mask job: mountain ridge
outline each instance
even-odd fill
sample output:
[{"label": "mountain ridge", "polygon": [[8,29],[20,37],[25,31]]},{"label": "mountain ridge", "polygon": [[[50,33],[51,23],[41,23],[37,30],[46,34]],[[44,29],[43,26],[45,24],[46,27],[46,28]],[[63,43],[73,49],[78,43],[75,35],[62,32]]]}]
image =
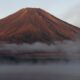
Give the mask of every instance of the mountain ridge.
[{"label": "mountain ridge", "polygon": [[80,28],[79,28],[68,23],[63,21],[52,15],[46,11],[43,10],[39,8],[24,8],[15,13],[7,17],[0,20],[0,41],[18,42],[24,42],[29,43],[40,42],[51,43],[55,41],[69,40],[73,40],[75,36],[76,35],[80,32]]}]

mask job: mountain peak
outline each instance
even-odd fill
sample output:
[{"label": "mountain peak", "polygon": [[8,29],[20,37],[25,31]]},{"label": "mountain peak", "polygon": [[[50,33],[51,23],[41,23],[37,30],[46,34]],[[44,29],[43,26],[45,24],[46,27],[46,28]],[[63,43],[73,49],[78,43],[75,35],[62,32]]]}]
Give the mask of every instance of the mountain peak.
[{"label": "mountain peak", "polygon": [[41,10],[40,8],[24,8],[19,11],[26,12],[31,12]]},{"label": "mountain peak", "polygon": [[29,8],[22,8],[22,10],[39,10],[41,8],[33,8],[27,7]]},{"label": "mountain peak", "polygon": [[19,42],[23,42],[32,43],[37,41],[38,42],[47,42],[51,43],[55,41],[69,40],[73,39],[74,35],[76,35],[80,30],[80,29],[63,21],[59,19],[54,16],[53,16],[47,12],[39,8],[24,8],[15,13],[1,20],[0,21],[0,40],[4,41]]},{"label": "mountain peak", "polygon": [[36,16],[40,10],[42,13],[42,9],[38,8],[24,8],[20,10],[16,13],[20,16],[19,17],[23,18],[24,17],[29,17],[27,19],[32,16]]}]

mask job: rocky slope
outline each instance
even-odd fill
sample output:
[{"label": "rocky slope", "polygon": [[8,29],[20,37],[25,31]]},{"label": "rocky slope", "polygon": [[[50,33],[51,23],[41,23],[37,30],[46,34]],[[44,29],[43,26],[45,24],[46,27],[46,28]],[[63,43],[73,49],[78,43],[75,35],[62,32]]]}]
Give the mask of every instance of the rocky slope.
[{"label": "rocky slope", "polygon": [[51,43],[55,41],[69,40],[73,40],[76,34],[79,33],[80,29],[76,27],[61,20],[52,15],[45,11],[41,9],[37,8],[25,8],[23,9],[22,9],[15,13],[5,18],[0,20],[0,41],[18,42],[21,42],[19,43],[24,42],[29,43],[40,42]]}]

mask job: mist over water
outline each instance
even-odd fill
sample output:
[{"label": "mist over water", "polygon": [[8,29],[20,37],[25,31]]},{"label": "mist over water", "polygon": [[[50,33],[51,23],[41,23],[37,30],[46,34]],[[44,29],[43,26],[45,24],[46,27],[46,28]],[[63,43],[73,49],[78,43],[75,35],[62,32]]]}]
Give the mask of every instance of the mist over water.
[{"label": "mist over water", "polygon": [[73,41],[65,40],[62,42],[56,42],[53,44],[49,44],[37,42],[32,44],[23,43],[21,44],[14,44],[16,43],[10,44],[7,43],[3,44],[4,43],[0,44],[0,52],[5,52],[5,53],[9,52],[13,54],[19,53],[22,52],[22,53],[27,52],[60,52],[65,54],[67,58],[72,60],[73,59],[78,59],[79,61],[80,57],[80,40]]},{"label": "mist over water", "polygon": [[55,63],[51,64],[25,64],[11,65],[7,65],[3,64],[5,65],[0,65],[0,80],[80,80],[80,64],[78,63],[67,63],[69,64],[63,63]]},{"label": "mist over water", "polygon": [[78,39],[74,41],[72,41],[66,40],[62,42],[56,42],[53,44],[48,44],[37,42],[33,44],[25,44],[27,43],[19,44],[13,44],[15,43],[11,44],[5,43],[6,44],[1,43],[3,44],[0,44],[0,52],[9,52],[13,54],[15,53],[24,52],[61,52],[67,55],[65,56],[71,61],[67,63],[68,62],[62,62],[44,63],[46,64],[42,63],[38,63],[34,64],[28,63],[21,64],[23,63],[19,64],[0,64],[0,80],[80,80],[80,40]]}]

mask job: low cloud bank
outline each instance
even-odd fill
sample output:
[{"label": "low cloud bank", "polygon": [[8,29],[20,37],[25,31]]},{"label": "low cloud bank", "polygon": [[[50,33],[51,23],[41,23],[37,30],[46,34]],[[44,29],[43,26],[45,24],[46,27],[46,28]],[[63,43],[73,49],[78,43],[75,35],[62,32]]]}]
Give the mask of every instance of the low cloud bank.
[{"label": "low cloud bank", "polygon": [[48,45],[48,44],[37,42],[33,44],[25,44],[27,43],[19,44],[10,44],[4,43],[6,44],[0,44],[0,52],[8,52],[13,53],[26,52],[61,52],[65,54],[69,57],[72,58],[70,57],[74,57],[78,59],[80,58],[80,41],[78,40],[74,41],[70,41],[56,42],[53,44]]},{"label": "low cloud bank", "polygon": [[4,43],[6,44],[0,44],[0,51],[5,51],[18,52],[22,51],[23,52],[33,52],[37,51],[46,52],[52,52],[59,51],[71,54],[74,53],[79,53],[80,51],[80,41],[65,41],[61,42],[56,42],[53,44],[47,45],[49,44],[37,42],[33,44],[29,44],[25,43],[21,44],[10,44]]}]

